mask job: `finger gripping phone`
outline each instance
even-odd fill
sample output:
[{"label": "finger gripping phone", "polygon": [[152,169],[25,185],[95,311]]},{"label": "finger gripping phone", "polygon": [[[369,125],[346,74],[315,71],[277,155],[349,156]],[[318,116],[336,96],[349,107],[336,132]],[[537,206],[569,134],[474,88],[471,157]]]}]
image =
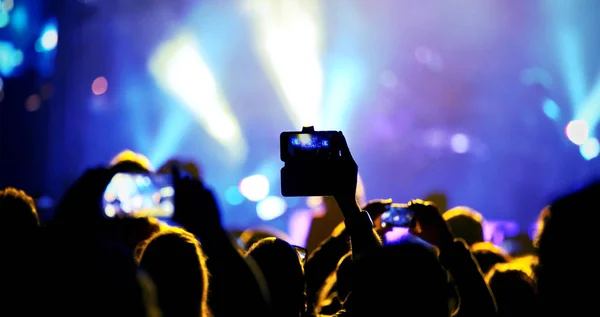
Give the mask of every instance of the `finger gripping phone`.
[{"label": "finger gripping phone", "polygon": [[169,174],[118,173],[112,179],[106,189],[104,194],[103,205],[105,216],[110,218],[119,217],[154,217],[167,220],[173,216],[174,210],[174,193],[173,176]]},{"label": "finger gripping phone", "polygon": [[335,188],[335,181],[338,174],[339,167],[336,161],[340,156],[339,135],[339,131],[315,131],[313,127],[304,127],[301,131],[287,132],[283,132],[280,136],[280,158],[284,162],[284,166],[281,170],[281,194],[286,197],[311,196],[333,196]]},{"label": "finger gripping phone", "polygon": [[409,228],[414,226],[415,221],[413,212],[409,210],[405,204],[401,204],[393,203],[388,208],[381,216],[381,221],[382,227],[394,227]]}]

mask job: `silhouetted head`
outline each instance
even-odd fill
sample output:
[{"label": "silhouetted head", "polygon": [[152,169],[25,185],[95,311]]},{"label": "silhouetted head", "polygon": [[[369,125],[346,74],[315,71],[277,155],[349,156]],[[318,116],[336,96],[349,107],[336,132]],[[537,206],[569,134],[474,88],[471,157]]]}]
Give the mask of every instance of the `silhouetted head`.
[{"label": "silhouetted head", "polygon": [[205,262],[205,257],[196,238],[191,234],[181,229],[172,228],[159,233],[140,245],[139,260],[140,267],[146,271],[155,283],[157,291],[159,305],[164,316],[208,316],[209,312],[207,304],[208,288],[208,272]]},{"label": "silhouetted head", "polygon": [[289,241],[291,239],[285,233],[273,228],[263,227],[258,228],[254,228],[246,230],[240,234],[239,238],[240,238],[243,248],[247,250],[260,240],[267,238],[274,237],[285,241]]},{"label": "silhouetted head", "polygon": [[506,263],[510,261],[510,257],[505,251],[489,242],[479,242],[471,245],[471,251],[478,263],[482,272],[485,274],[491,270],[493,266],[499,263]]},{"label": "silhouetted head", "polygon": [[536,271],[536,284],[539,298],[541,302],[542,314],[547,314],[568,311],[570,315],[583,315],[596,307],[595,293],[590,291],[588,286],[598,283],[597,273],[597,262],[594,257],[598,239],[598,224],[600,220],[600,183],[596,183],[577,192],[562,198],[552,204],[544,228],[541,233],[538,246],[539,262]]},{"label": "silhouetted head", "polygon": [[[539,260],[537,255],[524,255],[526,256],[513,257],[509,263],[506,264],[512,268],[517,269],[524,272],[535,282],[536,278],[535,276],[536,270],[537,265],[538,267]],[[500,266],[503,264],[499,264],[496,266]]]},{"label": "silhouetted head", "polygon": [[0,191],[0,216],[5,224],[6,224],[2,230],[6,231],[7,230],[27,231],[34,230],[40,226],[40,223],[33,199],[23,191],[10,187]]},{"label": "silhouetted head", "polygon": [[305,309],[305,284],[303,268],[296,250],[288,243],[278,238],[270,237],[261,240],[253,245],[245,256],[252,258],[261,270],[265,279],[271,299],[275,314],[280,317],[291,316],[298,317]]},{"label": "silhouetted head", "polygon": [[407,239],[392,245],[387,245],[381,248],[365,253],[354,259],[354,290],[345,304],[349,311],[360,316],[419,316],[446,317],[450,316],[449,300],[451,295],[447,272],[442,267],[434,249],[423,244]]},{"label": "silhouetted head", "polygon": [[338,298],[343,302],[352,290],[352,283],[354,274],[353,267],[352,254],[353,253],[349,252],[340,259],[337,266],[336,272],[337,288]]},{"label": "silhouetted head", "polygon": [[446,211],[448,207],[448,199],[446,195],[444,193],[440,192],[433,192],[426,196],[425,201],[429,201],[434,203],[442,213]]},{"label": "silhouetted head", "polygon": [[133,218],[125,217],[121,218],[111,219],[110,225],[106,230],[112,230],[113,232],[128,250],[134,251],[139,250],[138,245],[164,230],[170,230],[169,226],[152,217],[147,217]]},{"label": "silhouetted head", "polygon": [[143,173],[152,172],[153,168],[148,158],[141,154],[134,152],[130,150],[124,150],[118,154],[111,160],[110,164],[110,169],[115,171],[117,173]]},{"label": "silhouetted head", "polygon": [[483,227],[483,218],[481,214],[469,207],[459,206],[446,211],[442,216],[448,225],[455,238],[461,238],[470,246],[478,242],[484,242]]},{"label": "silhouetted head", "polygon": [[486,277],[486,281],[493,293],[498,307],[498,316],[503,317],[517,317],[521,316],[525,317],[534,316],[536,299],[533,282],[527,273],[521,270],[517,267],[513,267],[509,264],[499,264],[490,270]]},{"label": "silhouetted head", "polygon": [[178,159],[173,158],[164,163],[158,170],[158,173],[165,174],[170,174],[174,171],[172,170],[173,166],[177,166],[181,172],[186,174],[192,178],[197,180],[201,180],[202,174],[200,167],[195,163],[191,161],[187,161],[183,162]]},{"label": "silhouetted head", "polygon": [[43,229],[37,225],[37,219],[33,205],[26,202],[31,199],[27,197],[24,202],[19,197],[26,194],[21,191],[10,190],[0,191],[0,214],[3,224],[0,234],[0,248],[2,252],[2,261],[0,273],[0,287],[3,292],[0,315],[10,315],[18,311],[21,316],[32,315],[41,315],[35,311],[37,305],[32,305],[32,296],[37,300],[37,296],[32,295],[32,290],[37,291],[40,287],[40,268],[46,265],[40,255],[41,251],[40,238]]},{"label": "silhouetted head", "polygon": [[510,237],[505,237],[503,244],[503,248],[513,257],[519,257],[536,253],[536,249],[532,240],[529,234],[522,232],[514,236]]}]

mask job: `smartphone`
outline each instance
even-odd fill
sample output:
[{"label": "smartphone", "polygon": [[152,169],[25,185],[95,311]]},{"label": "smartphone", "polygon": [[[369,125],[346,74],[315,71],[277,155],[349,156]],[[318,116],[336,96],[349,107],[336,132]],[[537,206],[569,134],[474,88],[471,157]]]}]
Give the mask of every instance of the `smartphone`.
[{"label": "smartphone", "polygon": [[304,248],[297,246],[293,246],[296,251],[301,262],[302,263],[304,264],[306,261],[307,254],[307,250]]},{"label": "smartphone", "polygon": [[285,166],[281,169],[281,192],[284,197],[332,196],[335,191],[335,180],[339,177],[340,167],[335,158],[340,156],[339,136],[340,132],[336,131],[315,131],[313,127],[304,127],[301,131],[289,132],[283,132],[280,136],[280,156]]},{"label": "smartphone", "polygon": [[149,174],[127,173],[118,173],[112,179],[106,189],[104,194],[103,205],[105,216],[110,218],[117,217],[155,217],[160,219],[169,220],[173,216],[174,210],[174,188],[172,175],[168,174]]},{"label": "smartphone", "polygon": [[394,203],[388,206],[388,210],[384,212],[381,216],[381,223],[382,227],[395,227],[408,228],[414,226],[414,216],[413,212],[408,209],[406,204],[400,204]]}]

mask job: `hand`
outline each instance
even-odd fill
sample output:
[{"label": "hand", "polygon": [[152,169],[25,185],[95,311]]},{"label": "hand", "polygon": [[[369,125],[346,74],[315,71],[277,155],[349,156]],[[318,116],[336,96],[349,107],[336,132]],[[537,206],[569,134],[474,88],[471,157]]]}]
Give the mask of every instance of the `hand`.
[{"label": "hand", "polygon": [[416,224],[414,228],[410,228],[410,232],[427,242],[441,249],[443,249],[454,241],[454,238],[445,221],[434,204],[430,202],[419,200],[412,200],[408,205],[408,209],[413,212],[416,220]]},{"label": "hand", "polygon": [[390,206],[392,203],[392,199],[390,198],[388,199],[378,199],[369,201],[366,206],[362,208],[363,210],[367,211],[373,220],[380,217],[384,212],[388,211]]},{"label": "hand", "polygon": [[390,206],[392,203],[392,198],[388,199],[381,199],[369,201],[369,203],[362,209],[369,213],[370,216],[373,221],[376,232],[381,235],[393,228],[391,226],[383,227],[381,225],[381,216],[384,212],[388,211]]},{"label": "hand", "polygon": [[182,172],[188,175],[194,179],[199,180],[201,179],[201,173],[199,167],[193,162],[186,162],[176,159],[171,159],[168,161],[159,168],[158,172],[164,174],[169,174],[173,173],[173,168],[174,166],[178,168],[180,173]]},{"label": "hand", "polygon": [[356,194],[358,174],[358,167],[352,156],[345,138],[341,131],[336,137],[335,140],[340,149],[340,155],[334,158],[336,166],[339,172],[336,181],[337,187],[334,196],[344,215],[346,217],[355,212],[360,212],[360,209],[357,204],[356,199]]},{"label": "hand", "polygon": [[77,180],[71,186],[67,191],[59,203],[57,211],[56,219],[60,221],[69,222],[92,221],[98,220],[103,218],[104,214],[102,206],[103,196],[106,188],[115,174],[115,171],[103,168],[89,169]]},{"label": "hand", "polygon": [[222,228],[219,209],[215,198],[212,192],[204,186],[201,181],[189,179],[176,179],[175,184],[175,212],[173,217],[173,221],[181,225],[187,230],[196,235],[201,235],[202,233],[213,232]]}]

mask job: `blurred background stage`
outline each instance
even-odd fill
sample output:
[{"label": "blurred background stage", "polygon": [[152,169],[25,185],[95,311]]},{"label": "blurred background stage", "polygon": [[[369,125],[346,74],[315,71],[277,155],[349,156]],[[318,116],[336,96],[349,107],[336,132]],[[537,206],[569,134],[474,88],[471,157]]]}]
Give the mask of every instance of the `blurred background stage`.
[{"label": "blurred background stage", "polygon": [[40,197],[40,209],[56,200],[69,184],[88,167],[105,164],[125,147],[146,154],[156,167],[174,155],[199,162],[204,177],[220,197],[226,224],[232,228],[267,224],[286,231],[293,211],[307,208],[307,200],[279,198],[279,133],[309,124],[319,129],[343,130],[357,159],[368,199],[391,197],[400,202],[435,192],[446,193],[450,206],[467,205],[482,212],[487,219],[514,221],[525,231],[544,205],[556,195],[600,174],[600,164],[597,126],[600,118],[600,2],[594,0],[462,1],[422,0],[170,0],[0,0],[0,186],[14,185]]}]

